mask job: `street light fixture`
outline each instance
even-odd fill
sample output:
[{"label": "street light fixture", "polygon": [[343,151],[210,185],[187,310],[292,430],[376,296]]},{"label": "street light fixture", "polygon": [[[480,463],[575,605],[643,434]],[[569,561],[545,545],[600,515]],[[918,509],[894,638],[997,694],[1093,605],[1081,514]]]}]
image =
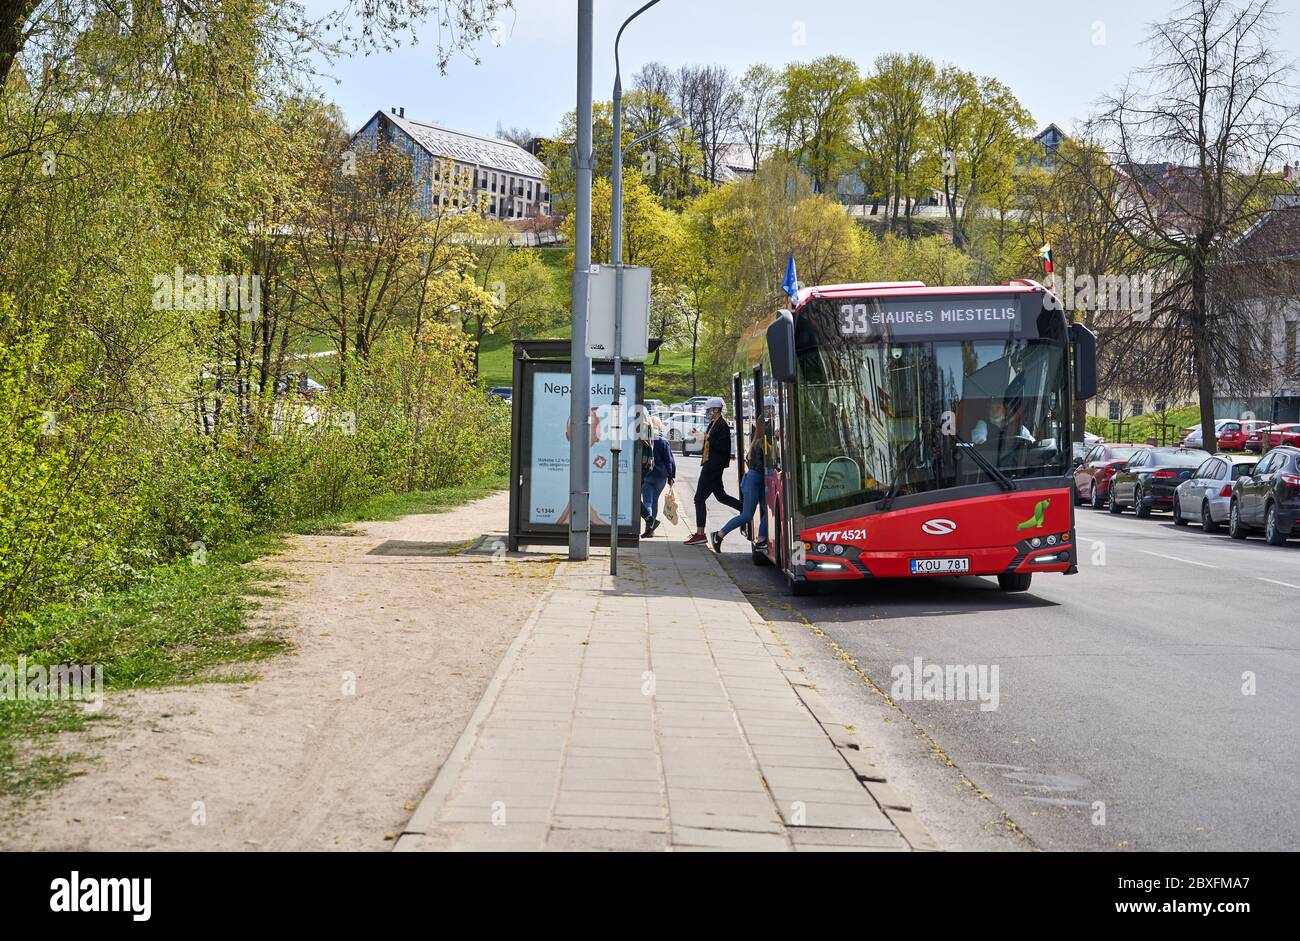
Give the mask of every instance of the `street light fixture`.
[{"label": "street light fixture", "polygon": [[622,236],[623,197],[622,174],[624,151],[670,127],[680,126],[680,119],[675,119],[634,141],[625,149],[622,144],[622,94],[619,46],[623,32],[632,21],[660,0],[649,0],[628,17],[619,28],[614,45],[616,72],[613,93],[613,128],[611,234],[611,262],[615,268],[615,301],[613,383],[610,429],[613,464],[611,487],[610,541],[611,551],[610,574],[617,575],[617,549],[619,525],[619,484],[622,442],[624,431],[621,396],[623,279]]}]

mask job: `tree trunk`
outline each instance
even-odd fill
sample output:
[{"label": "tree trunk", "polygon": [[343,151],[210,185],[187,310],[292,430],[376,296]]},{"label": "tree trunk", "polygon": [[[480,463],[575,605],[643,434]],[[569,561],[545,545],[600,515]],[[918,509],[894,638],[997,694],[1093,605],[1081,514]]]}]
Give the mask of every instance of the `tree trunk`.
[{"label": "tree trunk", "polygon": [[957,184],[955,178],[953,180],[952,191],[949,190],[949,178],[945,175],[944,190],[947,214],[949,218],[952,232],[952,240],[954,247],[960,250],[965,250],[965,237],[958,219],[956,205],[956,196]]},{"label": "tree trunk", "polygon": [[0,88],[4,87],[11,68],[23,45],[24,39],[24,27],[37,6],[37,0],[0,0]]},{"label": "tree trunk", "polygon": [[698,345],[698,338],[700,315],[697,314],[692,331],[692,345],[691,368],[692,396],[697,395],[696,364]]},{"label": "tree trunk", "polygon": [[1202,449],[1212,454],[1217,452],[1217,437],[1215,433],[1214,378],[1210,347],[1212,342],[1208,329],[1207,292],[1207,276],[1203,254],[1198,252],[1192,260],[1192,334],[1196,367],[1202,438]]}]

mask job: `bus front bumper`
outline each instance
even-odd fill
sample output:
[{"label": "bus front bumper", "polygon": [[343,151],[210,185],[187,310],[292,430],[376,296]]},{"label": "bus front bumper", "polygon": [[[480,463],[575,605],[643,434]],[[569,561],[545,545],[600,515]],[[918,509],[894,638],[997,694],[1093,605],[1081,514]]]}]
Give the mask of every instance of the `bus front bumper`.
[{"label": "bus front bumper", "polygon": [[1077,572],[1077,553],[1072,541],[1032,547],[1027,541],[1013,547],[946,549],[942,552],[892,551],[874,551],[861,550],[849,557],[833,558],[809,555],[803,567],[804,577],[810,582],[859,580],[869,578],[900,578],[919,579],[937,577],[930,574],[915,574],[912,570],[912,559],[955,558],[968,560],[969,570],[958,574],[989,576],[1012,573],[1055,572],[1071,574]]}]

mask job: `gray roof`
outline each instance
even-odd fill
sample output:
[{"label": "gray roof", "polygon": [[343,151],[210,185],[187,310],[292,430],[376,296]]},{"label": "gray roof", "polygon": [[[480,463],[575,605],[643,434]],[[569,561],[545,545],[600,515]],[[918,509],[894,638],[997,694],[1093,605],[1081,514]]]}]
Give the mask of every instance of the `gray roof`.
[{"label": "gray roof", "polygon": [[463,131],[390,113],[380,112],[387,119],[406,133],[430,154],[480,166],[536,178],[543,178],[546,169],[543,163],[513,142]]}]

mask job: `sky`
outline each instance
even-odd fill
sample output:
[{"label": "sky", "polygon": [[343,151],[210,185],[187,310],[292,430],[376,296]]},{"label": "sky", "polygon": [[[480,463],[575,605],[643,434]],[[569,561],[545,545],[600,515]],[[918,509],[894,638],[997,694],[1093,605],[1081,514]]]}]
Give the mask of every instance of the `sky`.
[{"label": "sky", "polygon": [[[1094,102],[1149,59],[1143,43],[1150,23],[1167,17],[1180,0],[803,0],[662,0],[628,27],[621,44],[624,84],[643,63],[656,59],[674,68],[684,63],[725,65],[738,74],[757,61],[777,67],[831,53],[854,59],[865,69],[876,56],[888,52],[913,52],[1006,82],[1042,128],[1053,121],[1068,132],[1089,114]],[[453,57],[446,75],[439,75],[432,43],[407,46],[394,52],[355,56],[327,66],[330,77],[320,81],[322,93],[341,107],[354,130],[376,111],[405,106],[407,116],[492,135],[497,126],[528,128],[540,136],[554,133],[563,114],[574,108],[576,92],[576,0],[515,0],[515,10],[505,14],[489,40],[478,47],[479,65],[466,56]],[[645,0],[596,0],[595,94],[598,99],[611,97],[614,69],[612,47],[618,25]],[[1300,51],[1300,7],[1279,15],[1276,47],[1292,58]],[[322,12],[341,0],[306,0],[309,11]],[[1294,7],[1294,0],[1281,0],[1279,11]]]}]

